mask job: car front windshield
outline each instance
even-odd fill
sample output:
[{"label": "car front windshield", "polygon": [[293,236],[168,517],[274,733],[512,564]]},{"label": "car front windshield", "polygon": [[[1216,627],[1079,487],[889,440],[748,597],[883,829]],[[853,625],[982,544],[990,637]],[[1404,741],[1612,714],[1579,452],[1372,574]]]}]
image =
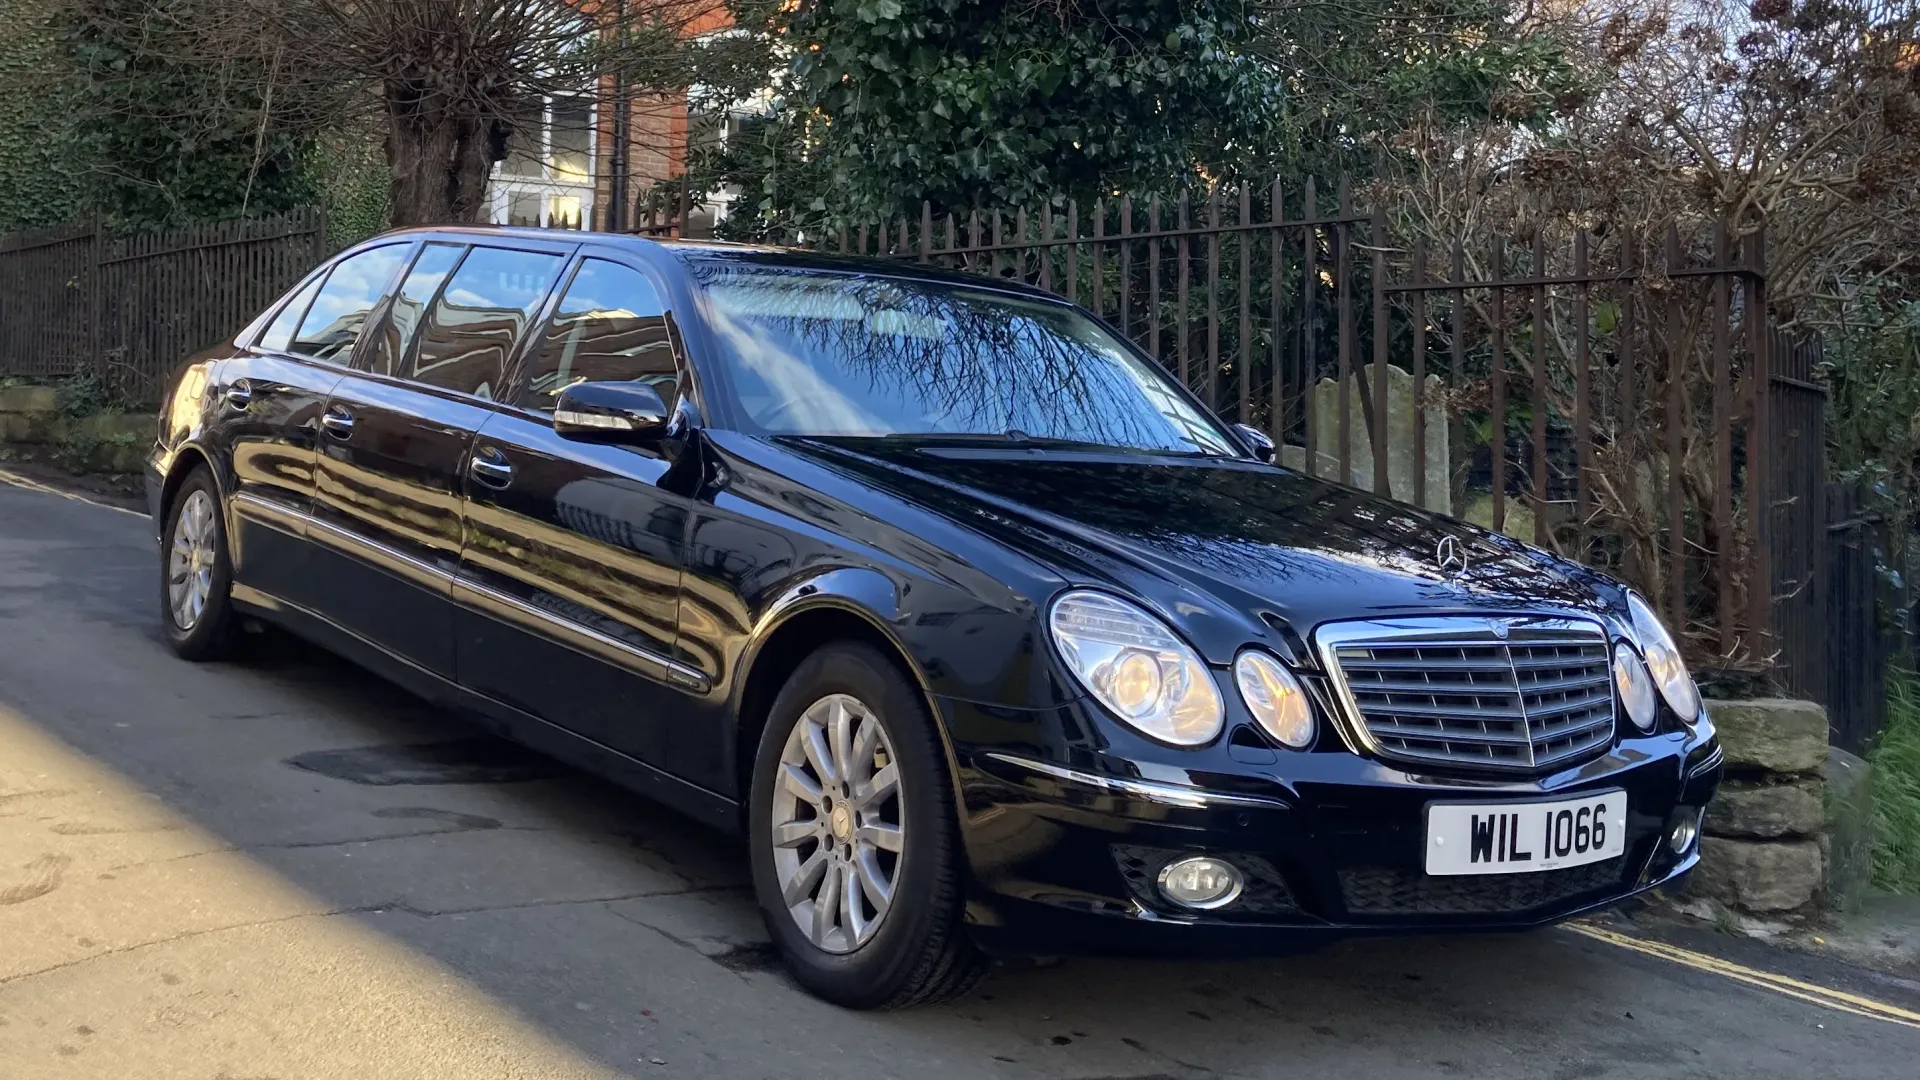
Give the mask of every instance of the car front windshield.
[{"label": "car front windshield", "polygon": [[1092,319],[1070,305],[983,288],[858,273],[807,271],[715,260],[694,265],[703,315],[716,338],[738,408],[761,432],[782,435],[874,437],[985,437],[1189,454],[1234,455],[1234,443],[1218,424],[1177,390],[1164,374]]}]

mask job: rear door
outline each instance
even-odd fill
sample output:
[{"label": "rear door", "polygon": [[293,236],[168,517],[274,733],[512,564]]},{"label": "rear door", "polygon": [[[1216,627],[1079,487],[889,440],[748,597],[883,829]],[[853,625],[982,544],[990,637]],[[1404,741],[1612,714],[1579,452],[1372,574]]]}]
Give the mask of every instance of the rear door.
[{"label": "rear door", "polygon": [[480,430],[469,487],[468,540],[454,594],[459,601],[458,664],[462,684],[679,776],[700,774],[705,747],[676,726],[687,688],[703,688],[706,681],[677,651],[676,628],[689,500],[676,490],[673,450],[596,445],[563,439],[552,430],[551,413],[560,391],[577,381],[646,380],[671,404],[682,387],[682,369],[661,288],[639,267],[592,253],[578,263],[536,348],[528,351],[519,409],[502,409]]},{"label": "rear door", "polygon": [[252,346],[222,364],[219,375],[221,406],[212,437],[230,459],[234,484],[231,503],[233,573],[237,585],[307,607],[314,601],[305,533],[313,492],[319,422],[327,397],[343,376],[368,316],[403,263],[412,244],[403,242],[364,249],[316,273],[287,299]]},{"label": "rear door", "polygon": [[364,361],[335,385],[323,411],[311,530],[327,617],[343,628],[439,676],[455,677],[450,591],[463,537],[462,497],[473,433],[492,415],[508,363],[575,246],[517,242],[511,247],[432,241],[421,246]]}]

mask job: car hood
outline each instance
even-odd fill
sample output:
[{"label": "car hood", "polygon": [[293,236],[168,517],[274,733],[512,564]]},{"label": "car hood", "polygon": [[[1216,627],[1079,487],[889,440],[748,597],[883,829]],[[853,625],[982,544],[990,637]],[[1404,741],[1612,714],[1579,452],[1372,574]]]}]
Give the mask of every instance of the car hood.
[{"label": "car hood", "polygon": [[[1475,526],[1339,484],[1252,461],[1111,453],[905,445],[889,440],[815,440],[789,444],[859,474],[863,480],[991,535],[1059,569],[1068,580],[1105,580],[1144,596],[1191,629],[1222,604],[1244,620],[1221,640],[1245,642],[1247,630],[1284,625],[1303,637],[1321,622],[1414,613],[1563,614],[1611,617],[1625,600],[1619,586],[1604,575]],[[1467,565],[1442,569],[1439,549],[1448,540]]]}]

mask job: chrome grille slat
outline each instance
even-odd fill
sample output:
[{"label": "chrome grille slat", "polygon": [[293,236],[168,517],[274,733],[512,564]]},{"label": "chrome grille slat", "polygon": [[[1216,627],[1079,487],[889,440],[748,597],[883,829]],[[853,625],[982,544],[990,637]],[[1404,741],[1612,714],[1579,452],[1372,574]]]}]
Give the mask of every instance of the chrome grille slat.
[{"label": "chrome grille slat", "polygon": [[[1495,672],[1488,670],[1480,674],[1485,681],[1461,681],[1446,679],[1418,682],[1402,680],[1351,680],[1354,693],[1385,694],[1412,694],[1417,695],[1440,694],[1464,696],[1502,696],[1513,692],[1512,673],[1507,671]],[[1583,677],[1563,678],[1533,682],[1522,680],[1520,689],[1529,694],[1542,694],[1565,690],[1582,689],[1591,686],[1590,679]]]},{"label": "chrome grille slat", "polygon": [[1379,736],[1489,745],[1524,745],[1532,741],[1526,736],[1517,734],[1505,735],[1487,732],[1481,733],[1435,729],[1410,728],[1375,724],[1373,728],[1374,733]]},{"label": "chrome grille slat", "polygon": [[[1500,648],[1556,648],[1587,649],[1595,644],[1595,640],[1577,636],[1562,635],[1542,638],[1537,637],[1515,636],[1502,643],[1489,638],[1483,641],[1464,640],[1448,637],[1417,638],[1413,637],[1395,641],[1391,646],[1392,650],[1419,649],[1455,650],[1470,649],[1496,651]],[[1365,649],[1371,646],[1364,644],[1354,644],[1345,648]]]},{"label": "chrome grille slat", "polygon": [[1364,712],[1394,715],[1411,715],[1474,721],[1492,720],[1518,722],[1526,719],[1526,714],[1519,709],[1485,709],[1465,707],[1452,707],[1411,703],[1378,701],[1362,695],[1359,701]]},{"label": "chrome grille slat", "polygon": [[[1516,657],[1512,663],[1516,670],[1546,669],[1564,667],[1575,667],[1580,665],[1566,658],[1552,657],[1537,658],[1533,657]],[[1604,655],[1600,658],[1604,660]]]},{"label": "chrome grille slat", "polygon": [[1382,757],[1425,763],[1530,771],[1563,766],[1603,752],[1615,735],[1615,708],[1608,639],[1599,624],[1576,619],[1432,617],[1329,624],[1315,633],[1324,658],[1352,723]]},{"label": "chrome grille slat", "polygon": [[1593,708],[1603,704],[1610,704],[1612,700],[1611,690],[1604,694],[1591,694],[1587,697],[1573,702],[1561,702],[1537,703],[1529,706],[1527,710],[1529,716],[1553,712],[1566,712]]}]

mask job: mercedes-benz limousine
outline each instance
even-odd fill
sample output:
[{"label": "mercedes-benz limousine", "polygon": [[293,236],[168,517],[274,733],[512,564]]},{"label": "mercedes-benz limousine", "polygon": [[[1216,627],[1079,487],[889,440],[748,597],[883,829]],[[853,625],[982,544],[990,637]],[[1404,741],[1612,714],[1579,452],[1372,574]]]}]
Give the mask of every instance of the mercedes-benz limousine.
[{"label": "mercedes-benz limousine", "polygon": [[1251,953],[1301,948],[1343,934],[1538,926],[1671,882],[1696,864],[1698,825],[1722,769],[1715,733],[1673,638],[1641,597],[1603,574],[1452,519],[1279,467],[1260,433],[1224,423],[1119,334],[1070,302],[1008,282],[796,252],[553,232],[447,228],[386,234],[335,256],[225,345],[189,360],[172,385],[149,475],[165,630],[183,658],[218,657],[249,623],[274,623],[520,741],[747,837],[754,889],[776,947],[806,988],[850,1007],[902,1006],[964,991],[994,952]]}]

